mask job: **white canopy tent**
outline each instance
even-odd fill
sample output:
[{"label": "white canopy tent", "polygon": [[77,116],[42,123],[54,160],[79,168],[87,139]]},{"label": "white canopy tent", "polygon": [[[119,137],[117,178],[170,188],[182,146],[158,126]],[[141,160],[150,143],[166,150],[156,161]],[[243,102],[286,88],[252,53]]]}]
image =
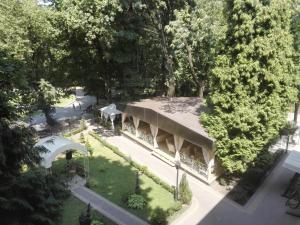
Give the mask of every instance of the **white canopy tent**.
[{"label": "white canopy tent", "polygon": [[106,122],[109,117],[112,124],[112,129],[114,129],[114,121],[117,115],[120,115],[122,112],[118,110],[117,109],[115,104],[111,104],[102,108],[100,108],[101,116],[101,118],[105,118]]},{"label": "white canopy tent", "polygon": [[297,173],[300,173],[300,152],[298,151],[292,151],[286,159],[283,164],[283,168],[284,167],[288,169]]},{"label": "white canopy tent", "polygon": [[[41,164],[41,166],[47,169],[51,168],[52,167],[52,163],[59,154],[64,153],[71,150],[75,150],[81,152],[84,156],[88,157],[88,152],[85,146],[82,145],[70,140],[63,137],[57,136],[51,136],[49,137],[43,138],[38,141],[35,146],[36,147],[42,147],[46,149],[48,151],[41,154],[42,159]],[[84,165],[86,172],[87,174],[88,172],[88,161],[87,159],[87,163],[85,159],[84,164]]]}]

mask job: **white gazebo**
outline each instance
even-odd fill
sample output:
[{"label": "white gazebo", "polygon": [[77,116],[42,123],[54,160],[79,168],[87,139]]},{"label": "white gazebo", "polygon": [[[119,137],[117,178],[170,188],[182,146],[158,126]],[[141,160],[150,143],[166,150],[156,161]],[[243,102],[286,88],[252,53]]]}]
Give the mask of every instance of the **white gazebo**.
[{"label": "white gazebo", "polygon": [[122,112],[118,110],[117,109],[115,104],[111,104],[109,105],[99,109],[101,113],[101,117],[102,119],[104,118],[107,122],[107,120],[109,117],[112,125],[112,129],[114,130],[114,121],[117,115],[123,114],[122,113]]},{"label": "white gazebo", "polygon": [[35,147],[40,147],[45,148],[46,152],[43,152],[41,155],[42,160],[40,165],[45,168],[49,170],[52,166],[52,163],[59,154],[68,152],[69,151],[78,151],[84,155],[85,157],[84,161],[84,165],[86,176],[87,179],[88,175],[89,165],[88,156],[88,152],[85,146],[75,142],[63,137],[57,136],[48,136],[50,137],[43,138],[38,141],[35,145]]}]

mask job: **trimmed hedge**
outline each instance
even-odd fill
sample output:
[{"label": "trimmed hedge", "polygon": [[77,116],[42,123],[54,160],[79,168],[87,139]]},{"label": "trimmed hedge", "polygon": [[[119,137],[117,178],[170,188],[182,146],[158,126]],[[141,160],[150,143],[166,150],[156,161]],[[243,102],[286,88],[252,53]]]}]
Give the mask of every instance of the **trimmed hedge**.
[{"label": "trimmed hedge", "polygon": [[63,134],[64,137],[70,137],[79,133],[85,130],[87,128],[83,127],[81,127],[79,128],[74,130],[70,132]]},{"label": "trimmed hedge", "polygon": [[100,142],[101,144],[110,149],[116,154],[118,155],[130,163],[130,165],[138,170],[150,178],[156,183],[161,186],[168,191],[173,194],[174,192],[174,188],[169,185],[154,174],[153,173],[149,171],[147,167],[139,164],[135,162],[130,158],[123,153],[116,147],[110,144],[106,141],[100,137],[100,136],[93,132],[89,132],[89,136],[90,135]]}]

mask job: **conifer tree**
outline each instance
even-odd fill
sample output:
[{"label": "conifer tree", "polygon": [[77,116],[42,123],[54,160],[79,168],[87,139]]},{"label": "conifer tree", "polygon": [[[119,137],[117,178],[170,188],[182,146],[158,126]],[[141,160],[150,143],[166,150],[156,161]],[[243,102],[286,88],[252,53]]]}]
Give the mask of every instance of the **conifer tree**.
[{"label": "conifer tree", "polygon": [[192,193],[189,187],[189,185],[185,172],[182,176],[179,186],[179,198],[181,202],[185,204],[189,204],[191,202],[192,198]]},{"label": "conifer tree", "polygon": [[289,106],[296,98],[295,80],[293,58],[293,40],[290,32],[291,16],[291,0],[254,1],[248,0],[227,0],[228,20],[228,29],[224,52],[218,57],[210,83],[211,95],[208,103],[212,106],[212,113],[203,115],[202,119],[209,132],[217,139],[216,146],[216,153],[224,169],[230,173],[243,173],[263,150],[266,145],[278,132],[285,123],[286,115]]}]

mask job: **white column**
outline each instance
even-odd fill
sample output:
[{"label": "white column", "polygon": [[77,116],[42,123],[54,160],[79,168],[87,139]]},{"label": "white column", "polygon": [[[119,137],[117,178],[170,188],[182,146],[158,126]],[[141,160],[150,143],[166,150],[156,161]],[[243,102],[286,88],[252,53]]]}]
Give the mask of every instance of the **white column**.
[{"label": "white column", "polygon": [[150,127],[151,133],[153,137],[153,142],[154,148],[158,148],[157,140],[156,139],[158,132],[158,127],[154,125],[150,124]]},{"label": "white column", "polygon": [[177,135],[174,135],[174,142],[176,151],[180,152],[181,149],[184,141],[184,138],[181,137]]},{"label": "white column", "polygon": [[208,151],[207,149],[203,148],[202,147],[202,151],[204,159],[208,169],[208,175],[210,175],[213,167],[214,167],[214,155],[212,151]]},{"label": "white column", "polygon": [[133,116],[133,121],[135,128],[136,132],[135,136],[136,134],[136,137],[139,137],[138,128],[140,120],[139,118]]},{"label": "white column", "polygon": [[182,147],[184,140],[185,139],[177,135],[174,135],[174,142],[176,153],[177,156],[178,154],[177,158],[178,156],[180,160],[180,151]]},{"label": "white column", "polygon": [[127,117],[127,114],[126,113],[122,113],[122,130],[124,130],[124,123]]},{"label": "white column", "polygon": [[106,122],[107,122],[109,115],[106,113],[102,114],[104,115],[105,121]]},{"label": "white column", "polygon": [[109,116],[111,117],[110,118],[112,126],[112,130],[114,130],[114,121],[116,116],[117,115],[113,114]]}]

